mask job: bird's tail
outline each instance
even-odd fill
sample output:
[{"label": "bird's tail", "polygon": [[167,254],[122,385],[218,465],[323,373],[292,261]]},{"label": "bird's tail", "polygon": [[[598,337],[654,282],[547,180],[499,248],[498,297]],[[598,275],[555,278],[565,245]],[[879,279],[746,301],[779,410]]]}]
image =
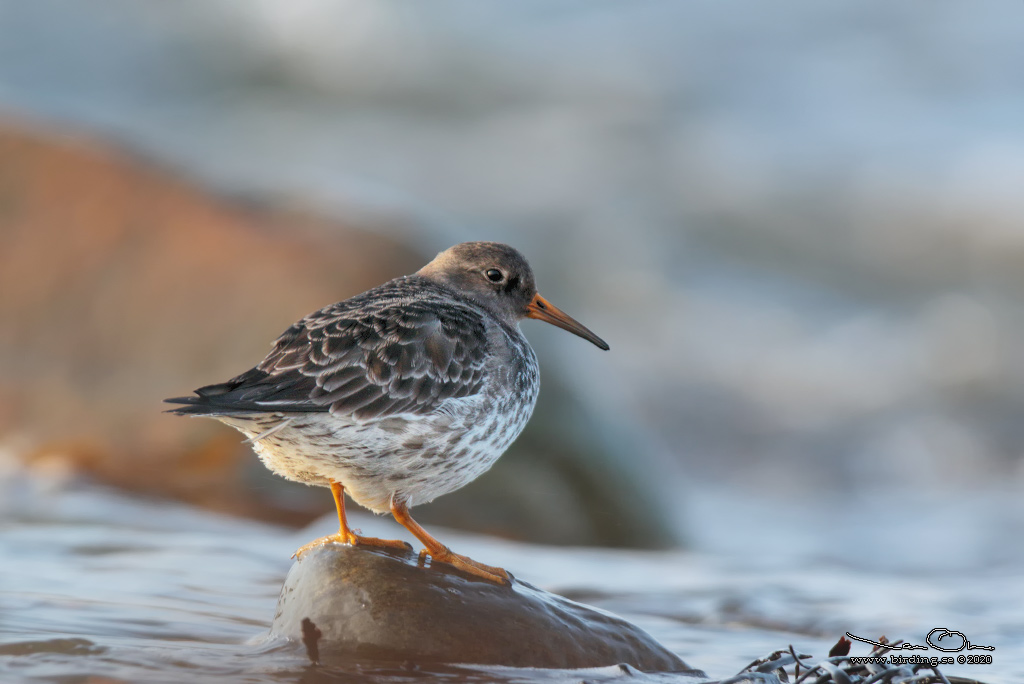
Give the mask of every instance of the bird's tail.
[{"label": "bird's tail", "polygon": [[261,375],[265,377],[266,373],[253,369],[248,372],[226,382],[205,386],[195,390],[193,396],[178,397],[165,399],[164,403],[177,404],[183,404],[180,408],[171,409],[166,412],[178,415],[200,415],[211,416],[235,413],[250,407],[240,405],[231,393],[252,376]]},{"label": "bird's tail", "polygon": [[171,404],[182,404],[182,406],[167,410],[166,413],[178,415],[187,415],[210,416],[237,413],[239,407],[220,406],[212,402],[207,398],[200,396],[187,396],[164,399],[164,402]]},{"label": "bird's tail", "polygon": [[307,401],[298,401],[307,392],[287,375],[277,374],[273,376],[256,367],[226,382],[206,386],[196,389],[193,396],[170,398],[164,402],[183,405],[167,412],[179,415],[196,415],[215,416],[288,411],[293,412],[320,412],[329,410],[329,405],[317,405]]}]

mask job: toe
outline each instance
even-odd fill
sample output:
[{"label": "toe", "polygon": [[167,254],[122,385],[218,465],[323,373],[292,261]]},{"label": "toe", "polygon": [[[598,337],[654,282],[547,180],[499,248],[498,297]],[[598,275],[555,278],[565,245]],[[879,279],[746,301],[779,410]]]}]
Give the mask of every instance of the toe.
[{"label": "toe", "polygon": [[500,585],[511,586],[511,581],[507,572],[503,569],[490,566],[477,562],[465,556],[456,554],[445,548],[446,553],[440,553],[433,557],[435,561],[447,563],[467,573]]},{"label": "toe", "polygon": [[384,548],[392,548],[411,552],[413,549],[411,545],[404,541],[400,540],[390,540],[371,537],[365,537],[353,534],[351,534],[347,542],[355,546],[366,546]]},{"label": "toe", "polygon": [[345,543],[346,540],[339,534],[335,534],[316,539],[304,545],[293,553],[292,558],[301,559],[301,556],[312,549],[330,543]]}]

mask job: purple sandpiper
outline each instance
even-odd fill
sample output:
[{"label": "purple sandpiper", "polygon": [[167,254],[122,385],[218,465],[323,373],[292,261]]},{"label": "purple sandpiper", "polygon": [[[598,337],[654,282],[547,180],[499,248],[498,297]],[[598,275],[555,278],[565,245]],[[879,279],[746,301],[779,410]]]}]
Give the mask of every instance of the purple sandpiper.
[{"label": "purple sandpiper", "polygon": [[339,519],[339,532],[304,545],[295,555],[327,542],[408,549],[404,542],[359,536],[347,526],[343,494],[377,514],[388,511],[421,542],[432,558],[491,581],[508,584],[507,572],[454,553],[430,535],[410,516],[409,509],[464,486],[488,470],[522,431],[533,411],[540,387],[537,357],[519,328],[520,320],[532,317],[561,327],[607,351],[609,345],[584,326],[538,295],[531,266],[519,252],[503,243],[469,242],[450,247],[413,275],[401,277],[310,314],[284,331],[262,363],[226,382],[202,387],[192,396],[166,400],[182,406],[171,413],[214,418],[244,433],[263,463],[278,476],[312,485],[331,486]]}]

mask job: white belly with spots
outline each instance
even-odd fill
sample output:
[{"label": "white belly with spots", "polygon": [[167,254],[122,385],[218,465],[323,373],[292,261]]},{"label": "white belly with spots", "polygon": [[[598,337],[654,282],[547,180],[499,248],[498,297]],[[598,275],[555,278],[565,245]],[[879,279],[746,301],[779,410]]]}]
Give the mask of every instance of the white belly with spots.
[{"label": "white belly with spots", "polygon": [[240,417],[224,416],[221,420],[244,433],[251,439],[288,419],[287,425],[254,442],[253,447],[261,460],[271,471],[288,479],[326,487],[331,479],[339,482],[354,501],[375,512],[387,512],[393,499],[403,500],[411,507],[460,488],[487,471],[522,431],[531,416],[537,395],[536,390],[525,392],[526,396],[478,397],[447,402],[441,410],[425,416],[404,416],[362,423],[327,413],[283,414]]}]

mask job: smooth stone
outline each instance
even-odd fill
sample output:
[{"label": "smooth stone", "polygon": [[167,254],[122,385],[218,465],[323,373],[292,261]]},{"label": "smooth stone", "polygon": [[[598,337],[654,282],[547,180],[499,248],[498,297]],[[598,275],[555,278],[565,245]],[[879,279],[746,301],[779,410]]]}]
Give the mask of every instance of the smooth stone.
[{"label": "smooth stone", "polygon": [[328,544],[309,551],[291,567],[282,589],[269,636],[305,643],[311,658],[327,665],[357,660],[422,663],[454,663],[543,668],[582,668],[626,664],[645,672],[694,672],[682,660],[641,629],[612,614],[574,602],[517,580],[505,587],[466,574],[446,564],[427,562],[421,566],[417,554]]}]

